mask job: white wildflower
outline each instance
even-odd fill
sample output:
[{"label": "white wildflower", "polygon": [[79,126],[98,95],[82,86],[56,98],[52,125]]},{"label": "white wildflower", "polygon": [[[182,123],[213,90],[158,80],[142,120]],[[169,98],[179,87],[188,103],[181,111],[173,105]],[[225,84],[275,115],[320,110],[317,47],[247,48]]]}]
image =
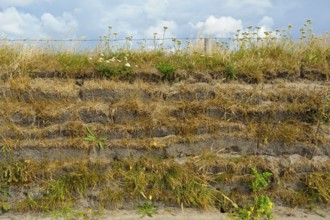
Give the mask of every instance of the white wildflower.
[{"label": "white wildflower", "polygon": [[132,66],[128,63],[126,63],[125,65],[126,67],[130,67]]}]

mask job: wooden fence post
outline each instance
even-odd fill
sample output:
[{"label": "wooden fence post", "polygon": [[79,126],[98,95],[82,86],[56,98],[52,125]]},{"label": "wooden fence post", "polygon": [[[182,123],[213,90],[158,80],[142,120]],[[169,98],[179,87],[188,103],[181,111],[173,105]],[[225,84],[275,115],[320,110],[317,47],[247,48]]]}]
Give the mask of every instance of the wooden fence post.
[{"label": "wooden fence post", "polygon": [[213,39],[211,38],[204,38],[204,54],[210,56],[212,55]]}]

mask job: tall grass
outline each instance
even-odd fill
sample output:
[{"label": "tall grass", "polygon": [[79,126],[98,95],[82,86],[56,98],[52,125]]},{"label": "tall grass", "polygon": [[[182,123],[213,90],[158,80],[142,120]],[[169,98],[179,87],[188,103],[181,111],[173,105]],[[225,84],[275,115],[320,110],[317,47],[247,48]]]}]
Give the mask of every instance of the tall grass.
[{"label": "tall grass", "polygon": [[88,72],[99,73],[100,75],[115,76],[121,73],[126,77],[135,72],[153,71],[161,63],[171,64],[177,71],[184,71],[188,73],[201,72],[210,72],[221,77],[232,79],[247,79],[247,81],[258,82],[281,75],[292,76],[299,74],[303,68],[316,70],[322,73],[325,79],[329,80],[330,41],[328,35],[317,37],[313,34],[311,27],[312,22],[308,19],[301,29],[300,39],[293,39],[291,32],[293,26],[289,25],[287,29],[261,33],[260,27],[253,28],[249,26],[246,31],[238,30],[236,36],[230,41],[221,42],[220,40],[214,40],[211,52],[205,54],[203,38],[184,42],[176,38],[171,39],[171,43],[167,43],[166,33],[167,27],[164,27],[164,31],[160,40],[155,33],[152,45],[148,45],[147,41],[143,41],[132,47],[132,36],[128,37],[123,41],[117,40],[117,33],[112,33],[110,26],[108,35],[100,38],[100,44],[92,49],[81,50],[76,47],[67,47],[62,43],[57,44],[47,43],[42,46],[38,44],[28,46],[22,43],[13,43],[3,40],[0,46],[0,77],[7,78],[16,75],[28,75],[34,72],[60,72],[69,77],[74,77],[78,74]]}]

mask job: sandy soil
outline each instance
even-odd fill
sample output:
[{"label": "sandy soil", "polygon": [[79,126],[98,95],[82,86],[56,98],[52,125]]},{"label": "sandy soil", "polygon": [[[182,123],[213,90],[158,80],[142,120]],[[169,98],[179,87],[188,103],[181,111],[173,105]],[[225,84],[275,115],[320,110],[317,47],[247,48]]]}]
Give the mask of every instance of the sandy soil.
[{"label": "sandy soil", "polygon": [[[180,209],[172,209],[162,209],[157,212],[152,218],[146,216],[142,219],[165,220],[214,220],[212,219],[221,220],[226,220],[231,218],[225,214],[220,213],[216,210],[212,210],[207,212],[201,212],[195,209],[184,209],[184,212]],[[274,218],[278,220],[330,220],[330,208],[326,209],[320,209],[320,208],[312,210],[296,209],[289,208],[285,207],[275,207],[273,210]],[[107,211],[101,216],[92,218],[90,219],[111,220],[132,220],[141,219],[141,215],[138,215],[134,210],[130,211],[124,210],[119,210],[117,211]],[[7,214],[0,216],[0,220],[49,220],[54,219],[54,217],[40,216],[30,214],[24,215],[20,215]]]}]

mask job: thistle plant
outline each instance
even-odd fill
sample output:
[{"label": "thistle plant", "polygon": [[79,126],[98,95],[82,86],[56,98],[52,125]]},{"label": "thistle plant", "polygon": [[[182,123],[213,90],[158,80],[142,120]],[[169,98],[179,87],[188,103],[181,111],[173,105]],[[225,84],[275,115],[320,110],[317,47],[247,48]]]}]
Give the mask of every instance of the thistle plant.
[{"label": "thistle plant", "polygon": [[149,217],[153,217],[154,214],[157,214],[157,208],[152,201],[152,195],[149,195],[148,199],[144,194],[142,191],[141,194],[144,198],[149,200],[150,201],[145,201],[142,205],[138,205],[136,211],[137,213],[141,215],[141,218],[145,217],[147,215]]},{"label": "thistle plant", "polygon": [[102,150],[104,150],[104,142],[106,141],[106,137],[103,136],[99,137],[96,136],[88,126],[86,129],[88,133],[87,134],[84,140],[87,141],[91,142],[95,144]]}]

